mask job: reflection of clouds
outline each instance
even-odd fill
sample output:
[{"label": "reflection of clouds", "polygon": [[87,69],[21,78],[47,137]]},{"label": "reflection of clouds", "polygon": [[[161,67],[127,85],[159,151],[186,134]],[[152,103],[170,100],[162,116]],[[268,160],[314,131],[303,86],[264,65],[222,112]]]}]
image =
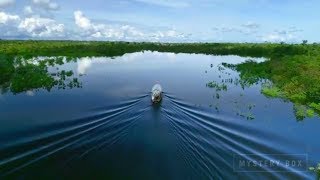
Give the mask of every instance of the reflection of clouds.
[{"label": "reflection of clouds", "polygon": [[176,58],[176,54],[174,53],[166,53],[166,57],[167,55],[168,59],[173,60],[177,59]]},{"label": "reflection of clouds", "polygon": [[34,96],[35,94],[33,91],[29,90],[30,91],[26,91],[26,95],[29,96]]},{"label": "reflection of clouds", "polygon": [[[87,57],[79,58],[77,62],[77,72],[79,75],[88,73],[88,69],[93,69],[98,70],[94,72],[106,70],[115,71],[119,68],[124,69],[140,69],[146,68],[150,69],[155,68],[160,68],[167,67],[169,63],[171,68],[173,64],[177,64],[180,66],[178,67],[185,66],[191,67],[195,66],[199,66],[199,61],[194,59],[201,59],[201,65],[209,64],[218,65],[224,62],[231,64],[237,64],[242,63],[249,59],[257,62],[261,62],[267,60],[264,58],[249,58],[232,55],[225,56],[221,56],[198,54],[193,54],[181,53],[177,54],[168,52],[146,51],[141,52],[129,53],[122,56],[117,57],[113,58],[109,57]],[[127,65],[130,64],[130,66]]]},{"label": "reflection of clouds", "polygon": [[122,61],[129,62],[139,60],[153,61],[157,60],[161,60],[165,59],[167,60],[174,61],[176,58],[176,54],[174,53],[159,52],[155,51],[156,52],[149,51],[145,51],[143,52],[138,52],[134,53],[126,54],[121,57],[118,58],[122,60]]},{"label": "reflection of clouds", "polygon": [[87,57],[83,58],[80,58],[77,62],[77,73],[80,74],[85,74],[87,70],[91,67],[92,63],[92,59],[91,59]]},{"label": "reflection of clouds", "polygon": [[126,62],[134,61],[135,60],[142,56],[144,53],[142,52],[138,52],[134,53],[126,54],[120,57],[121,59],[122,60]]},{"label": "reflection of clouds", "polygon": [[135,62],[139,63],[143,62],[154,63],[160,62],[164,63],[169,62],[175,62],[177,58],[175,53],[167,53],[157,52],[145,51],[143,52],[138,52],[125,54],[122,56],[114,58],[106,57],[92,57],[94,58],[89,57],[79,58],[77,62],[77,73],[80,74],[86,74],[89,68],[93,67],[97,64],[120,64],[135,63]]}]

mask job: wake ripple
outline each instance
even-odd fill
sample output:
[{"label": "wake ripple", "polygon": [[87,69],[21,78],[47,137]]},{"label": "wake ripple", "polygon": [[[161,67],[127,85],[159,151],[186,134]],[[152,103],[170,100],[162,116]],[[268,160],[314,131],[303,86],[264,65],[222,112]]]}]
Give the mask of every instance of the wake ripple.
[{"label": "wake ripple", "polygon": [[[35,127],[18,133],[24,137],[16,137],[17,131],[7,135],[7,139],[2,138],[0,148],[0,177],[15,176],[21,172],[26,172],[43,160],[57,158],[62,169],[78,162],[87,157],[94,156],[96,152],[103,149],[103,153],[114,148],[115,146],[130,143],[136,148],[142,151],[151,146],[159,145],[164,154],[175,151],[168,150],[162,147],[170,147],[166,141],[173,142],[177,150],[176,155],[185,167],[181,167],[187,175],[183,176],[192,179],[231,179],[235,178],[256,179],[275,179],[286,178],[303,179],[310,178],[310,175],[300,169],[281,165],[277,167],[276,171],[267,166],[255,167],[256,173],[247,171],[239,172],[235,169],[234,157],[238,156],[246,160],[253,161],[257,159],[277,159],[277,155],[286,154],[288,158],[296,159],[300,158],[286,151],[291,148],[295,149],[299,144],[280,136],[244,123],[237,119],[217,114],[210,109],[196,107],[168,93],[164,93],[164,100],[157,108],[151,105],[148,92],[142,95],[114,105],[103,105],[91,108],[84,117],[47,124],[43,126]],[[154,162],[159,160],[155,152],[147,151]],[[139,134],[132,137],[132,130],[139,125]],[[154,140],[147,136],[163,141],[152,144]],[[157,123],[165,127],[157,128]],[[135,152],[130,152],[130,155],[135,156]],[[121,148],[133,146],[117,146]],[[167,163],[172,163],[168,161],[161,161]],[[160,118],[155,121],[155,117]],[[145,136],[145,132],[150,133]],[[285,148],[279,145],[285,145]],[[149,122],[156,121],[156,123]]]},{"label": "wake ripple", "polygon": [[[13,141],[11,140],[5,141],[1,144],[0,151],[1,156],[0,161],[0,176],[4,177],[22,169],[59,152],[68,150],[66,148],[72,148],[76,155],[68,159],[66,162],[68,162],[75,158],[80,158],[88,154],[92,151],[118,142],[125,138],[129,129],[137,123],[144,111],[151,107],[149,105],[143,108],[137,108],[141,102],[148,95],[143,95],[117,105],[113,105],[109,107],[102,107],[96,108],[92,115],[77,119],[56,123],[34,128],[20,133],[26,135],[23,137],[17,138]],[[77,151],[76,149],[81,147],[81,151]]]},{"label": "wake ripple", "polygon": [[263,178],[297,178],[301,179],[310,178],[310,175],[306,173],[304,169],[295,168],[281,163],[276,169],[271,169],[267,166],[256,167],[256,169],[250,169],[258,173],[247,171],[237,172],[234,166],[234,156],[236,155],[246,160],[253,161],[257,159],[272,160],[276,160],[279,155],[285,155],[287,159],[306,160],[300,157],[285,151],[279,145],[285,145],[287,149],[291,147],[299,147],[298,143],[290,141],[284,137],[272,134],[265,130],[257,129],[238,120],[216,114],[210,109],[199,108],[185,102],[170,94],[166,93],[165,95],[168,100],[167,106],[164,109],[164,113],[170,124],[173,133],[176,137],[181,154],[184,158],[186,165],[190,165],[190,169],[194,169],[200,177],[207,179],[217,178],[222,179],[239,177],[256,179],[258,177]]}]

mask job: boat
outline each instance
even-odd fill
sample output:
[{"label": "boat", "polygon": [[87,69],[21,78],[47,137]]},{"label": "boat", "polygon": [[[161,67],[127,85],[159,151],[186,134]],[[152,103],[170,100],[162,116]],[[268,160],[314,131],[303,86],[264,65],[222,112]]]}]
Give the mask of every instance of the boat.
[{"label": "boat", "polygon": [[162,88],[160,84],[156,84],[152,87],[151,96],[151,101],[155,104],[160,103],[162,99]]}]

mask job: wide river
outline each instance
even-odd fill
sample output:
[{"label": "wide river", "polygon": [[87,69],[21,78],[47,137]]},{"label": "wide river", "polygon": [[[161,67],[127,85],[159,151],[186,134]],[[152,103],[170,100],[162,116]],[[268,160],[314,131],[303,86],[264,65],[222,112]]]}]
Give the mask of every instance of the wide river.
[{"label": "wide river", "polygon": [[[261,94],[261,84],[270,82],[264,80],[252,85],[243,84],[237,72],[222,66],[223,62],[234,64],[245,62],[248,58],[236,56],[212,56],[208,55],[163,53],[147,51],[127,54],[120,57],[87,57],[72,59],[61,57],[51,61],[46,57],[18,60],[24,62],[14,64],[15,72],[0,87],[0,177],[5,178],[38,179],[67,179],[71,178],[92,179],[96,178],[115,179],[232,179],[240,178],[251,179],[304,179],[315,178],[315,174],[307,169],[320,161],[320,144],[319,139],[320,117],[297,120],[291,103],[280,99],[269,98]],[[152,105],[150,95],[152,86],[158,82],[164,90],[161,105]],[[258,58],[253,61],[264,61],[268,59]],[[40,71],[39,66],[46,67]]]}]

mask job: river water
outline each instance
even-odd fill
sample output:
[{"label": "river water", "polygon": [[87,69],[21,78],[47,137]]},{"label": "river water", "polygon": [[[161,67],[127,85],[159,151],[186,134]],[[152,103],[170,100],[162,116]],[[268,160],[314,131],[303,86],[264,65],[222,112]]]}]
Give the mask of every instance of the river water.
[{"label": "river water", "polygon": [[[223,62],[234,64],[245,62],[249,58],[236,56],[212,56],[208,55],[163,53],[146,51],[128,54],[118,57],[86,57],[69,60],[60,56],[60,63],[54,62],[47,64],[45,73],[38,73],[37,68],[46,57],[27,59],[21,64],[12,67],[31,66],[18,71],[23,81],[14,76],[1,86],[0,103],[0,176],[4,178],[51,179],[83,178],[88,179],[96,178],[119,179],[232,179],[236,178],[255,179],[276,179],[281,178],[294,179],[316,178],[308,169],[320,161],[320,144],[318,139],[320,122],[318,117],[306,118],[302,121],[296,121],[292,103],[279,99],[272,99],[261,94],[261,82],[248,86],[241,86],[238,72],[221,66]],[[158,105],[151,104],[151,87],[158,82],[164,90],[162,102]],[[256,61],[268,60],[263,58],[250,59]],[[53,85],[47,85],[50,80],[56,81]],[[214,86],[207,85],[211,81]]]}]

